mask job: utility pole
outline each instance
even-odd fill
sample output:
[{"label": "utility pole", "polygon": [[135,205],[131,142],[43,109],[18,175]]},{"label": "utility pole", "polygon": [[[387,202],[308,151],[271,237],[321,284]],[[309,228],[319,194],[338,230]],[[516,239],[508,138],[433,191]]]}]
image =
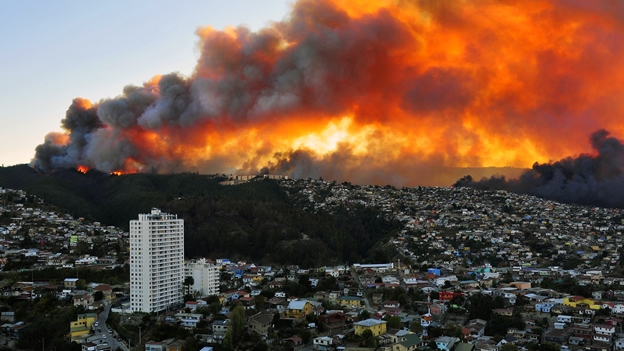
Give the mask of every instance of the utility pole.
[{"label": "utility pole", "polygon": [[139,345],[141,345],[141,326],[139,326]]}]

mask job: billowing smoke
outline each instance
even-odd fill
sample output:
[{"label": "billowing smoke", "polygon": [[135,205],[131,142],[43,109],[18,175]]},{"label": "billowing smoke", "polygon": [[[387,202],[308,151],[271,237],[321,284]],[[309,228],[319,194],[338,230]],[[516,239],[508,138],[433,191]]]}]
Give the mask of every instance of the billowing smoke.
[{"label": "billowing smoke", "polygon": [[448,185],[458,177],[448,170],[466,167],[527,167],[533,163],[582,153],[587,131],[605,128],[619,136],[624,133],[621,117],[624,110],[624,6],[619,2],[560,0],[513,1],[383,0],[376,2],[356,0],[298,0],[288,18],[255,32],[241,26],[218,31],[209,27],[197,29],[202,53],[191,77],[174,74],[159,75],[140,86],[125,86],[121,95],[94,103],[76,98],[62,121],[63,133],[50,133],[36,150],[32,165],[44,171],[67,167],[95,168],[105,172],[167,172],[186,171],[238,173],[273,172],[294,176],[401,185]]},{"label": "billowing smoke", "polygon": [[610,136],[606,130],[598,130],[592,134],[590,139],[594,154],[583,154],[575,158],[570,157],[554,162],[543,164],[535,163],[531,169],[522,174],[519,178],[507,180],[504,176],[494,176],[476,181],[470,176],[464,177],[455,183],[455,187],[472,187],[485,190],[506,190],[518,193],[528,194],[564,202],[607,207],[624,207],[624,144],[619,140]]}]

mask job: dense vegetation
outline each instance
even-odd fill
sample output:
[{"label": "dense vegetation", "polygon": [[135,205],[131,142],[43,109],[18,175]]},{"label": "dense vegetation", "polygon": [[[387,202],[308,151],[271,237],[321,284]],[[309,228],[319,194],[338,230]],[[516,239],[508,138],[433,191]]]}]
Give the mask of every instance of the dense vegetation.
[{"label": "dense vegetation", "polygon": [[322,263],[364,261],[373,254],[375,260],[385,259],[378,249],[370,250],[379,240],[399,230],[399,223],[388,221],[375,210],[364,208],[339,209],[332,214],[324,212],[312,213],[296,205],[276,182],[271,180],[260,180],[234,186],[221,186],[217,183],[224,178],[189,173],[168,175],[144,174],[113,176],[94,171],[83,174],[74,170],[58,171],[52,174],[41,174],[27,166],[19,166],[0,168],[0,187],[21,189],[44,199],[47,203],[64,208],[75,217],[81,217],[111,225],[128,228],[129,220],[136,218],[138,213],[148,212],[151,207],[158,207],[167,212],[174,213],[185,220],[185,252],[187,257],[212,256],[225,256],[234,259],[248,259],[268,263],[292,263],[304,266],[315,266]]}]

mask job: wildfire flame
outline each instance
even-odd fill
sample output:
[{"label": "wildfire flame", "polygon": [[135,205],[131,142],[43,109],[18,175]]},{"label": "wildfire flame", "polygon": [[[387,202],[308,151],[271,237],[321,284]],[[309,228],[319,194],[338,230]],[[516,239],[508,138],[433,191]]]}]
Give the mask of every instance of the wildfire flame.
[{"label": "wildfire flame", "polygon": [[82,172],[80,173],[86,174],[89,170],[89,168],[85,166],[81,165],[80,164],[77,168],[77,171]]},{"label": "wildfire flame", "polygon": [[120,171],[114,171],[109,173],[111,174],[109,175],[120,176],[124,173]]},{"label": "wildfire flame", "polygon": [[444,167],[526,166],[583,152],[589,146],[582,142],[590,131],[604,127],[617,136],[624,131],[621,115],[624,110],[624,70],[620,62],[624,54],[624,26],[621,3],[615,2],[584,2],[560,0],[464,2],[456,1],[428,1],[298,0],[289,17],[255,33],[241,26],[219,30],[209,27],[199,29],[201,55],[193,76],[157,75],[141,87],[127,86],[120,97],[93,104],[83,99],[75,99],[62,123],[67,135],[50,134],[38,149],[33,163],[41,169],[86,164],[101,171],[113,173],[192,171],[211,172],[242,172],[267,171],[294,176],[404,185],[449,183]]}]

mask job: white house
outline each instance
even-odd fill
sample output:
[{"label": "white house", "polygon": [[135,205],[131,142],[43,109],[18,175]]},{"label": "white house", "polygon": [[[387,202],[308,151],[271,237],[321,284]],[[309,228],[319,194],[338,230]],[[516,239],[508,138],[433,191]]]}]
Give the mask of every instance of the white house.
[{"label": "white house", "polygon": [[180,321],[181,325],[188,328],[196,328],[197,324],[201,320],[202,314],[184,313],[179,313],[174,316]]},{"label": "white house", "polygon": [[620,314],[624,314],[624,304],[616,304],[613,309],[613,313]]},{"label": "white house", "polygon": [[330,348],[333,343],[333,339],[327,336],[324,336],[320,337],[314,338],[313,343],[314,350],[321,351],[326,351]]},{"label": "white house", "polygon": [[615,327],[616,326],[604,324],[596,324],[594,327],[595,333],[598,335],[602,335],[613,336],[616,330]]}]

